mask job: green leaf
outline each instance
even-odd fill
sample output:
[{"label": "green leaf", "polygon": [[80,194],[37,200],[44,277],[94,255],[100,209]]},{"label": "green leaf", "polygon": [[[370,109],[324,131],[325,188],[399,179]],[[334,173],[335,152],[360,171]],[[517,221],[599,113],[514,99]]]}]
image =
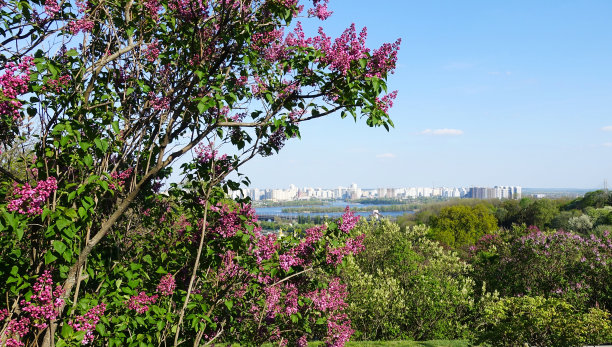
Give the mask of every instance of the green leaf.
[{"label": "green leaf", "polygon": [[115,121],[111,123],[112,125],[113,131],[116,133],[114,134],[119,134],[120,132],[119,125],[117,121]]},{"label": "green leaf", "polygon": [[83,156],[83,161],[87,166],[87,167],[91,168],[93,164],[93,160],[92,156],[88,154],[84,158]]},{"label": "green leaf", "polygon": [[57,252],[61,254],[65,251],[67,247],[62,241],[56,240],[52,242],[53,247]]},{"label": "green leaf", "polygon": [[47,252],[44,257],[45,261],[45,264],[47,264],[51,263],[57,259],[57,257],[56,256],[51,253],[53,252],[48,251]]},{"label": "green leaf", "polygon": [[76,219],[78,217],[76,212],[73,208],[69,208],[65,210],[65,215],[71,218],[75,218]]},{"label": "green leaf", "polygon": [[231,300],[227,300],[224,302],[225,306],[229,309],[227,310],[231,310],[233,306],[233,301]]}]

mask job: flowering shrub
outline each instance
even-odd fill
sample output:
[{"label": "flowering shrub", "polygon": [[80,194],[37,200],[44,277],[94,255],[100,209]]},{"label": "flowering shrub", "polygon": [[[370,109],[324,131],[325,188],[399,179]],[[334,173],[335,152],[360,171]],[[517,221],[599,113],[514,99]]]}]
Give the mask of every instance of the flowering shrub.
[{"label": "flowering shrub", "polygon": [[610,313],[597,308],[591,308],[585,313],[562,300],[554,298],[547,299],[540,296],[525,296],[503,298],[499,300],[492,300],[484,304],[479,330],[473,342],[477,344],[490,344],[498,346],[515,346],[525,344],[532,346],[574,346],[595,345],[607,342],[612,338],[612,326],[609,321]]},{"label": "flowering shrub", "polygon": [[474,304],[473,295],[473,282],[467,275],[470,267],[460,259],[455,253],[445,250],[438,242],[428,239],[429,229],[423,226],[416,226],[405,231],[401,231],[398,225],[386,220],[375,223],[359,223],[355,229],[364,234],[364,251],[355,256],[348,258],[346,267],[343,272],[343,277],[348,286],[348,313],[356,333],[357,338],[365,340],[382,340],[413,339],[420,340],[438,338],[450,339],[469,337],[470,321]]},{"label": "flowering shrub", "polygon": [[545,233],[534,227],[527,229],[527,235],[511,238],[507,241],[498,236],[485,236],[471,250],[471,261],[474,267],[474,277],[477,282],[486,282],[488,289],[497,291],[503,296],[520,296],[524,295],[562,298],[580,308],[599,306],[608,309],[612,307],[612,296],[608,284],[611,278],[610,265],[612,258],[612,239],[608,233],[604,233],[603,239],[592,235],[586,238],[578,234],[561,231]]},{"label": "flowering shrub", "polygon": [[[3,65],[0,74],[0,151],[9,153],[18,132],[34,141],[24,176],[5,171],[0,178],[0,331],[0,345],[35,345],[40,346],[92,344],[118,346],[145,345],[212,344],[221,341],[258,345],[265,342],[304,345],[308,338],[324,340],[330,345],[343,345],[352,331],[342,301],[347,292],[334,274],[349,254],[363,250],[362,236],[354,231],[355,217],[348,211],[340,221],[308,230],[302,238],[262,235],[248,200],[227,198],[250,181],[238,170],[256,155],[268,156],[279,151],[288,139],[299,137],[301,123],[334,114],[364,119],[368,126],[392,127],[388,109],[397,93],[386,94],[386,80],[395,68],[400,41],[374,49],[366,48],[366,29],[349,28],[337,38],[328,37],[323,30],[308,38],[296,16],[326,19],[331,15],[327,0],[313,0],[310,6],[294,0],[207,0],[142,0],[129,2],[36,0],[9,0],[0,2]],[[173,169],[180,172],[182,185],[166,183]],[[52,280],[61,290],[37,293]],[[194,151],[194,161],[183,160],[180,170],[175,163]],[[19,128],[28,121],[37,126]]]}]

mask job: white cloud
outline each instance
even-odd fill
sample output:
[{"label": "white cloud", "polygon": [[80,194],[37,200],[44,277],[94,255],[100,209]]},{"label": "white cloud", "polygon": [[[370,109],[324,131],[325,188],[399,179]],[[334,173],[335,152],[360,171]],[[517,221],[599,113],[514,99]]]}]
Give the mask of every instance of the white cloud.
[{"label": "white cloud", "polygon": [[380,154],[377,154],[376,157],[379,158],[395,158],[396,156],[395,154],[391,153],[384,153]]},{"label": "white cloud", "polygon": [[612,131],[612,126],[605,126],[601,128],[601,130],[606,131]]},{"label": "white cloud", "polygon": [[462,135],[463,131],[459,129],[452,129],[445,128],[441,129],[427,129],[421,132],[421,134],[426,135],[446,136],[447,135],[453,136]]},{"label": "white cloud", "polygon": [[601,144],[605,147],[612,147],[612,142],[607,142],[605,143]]}]

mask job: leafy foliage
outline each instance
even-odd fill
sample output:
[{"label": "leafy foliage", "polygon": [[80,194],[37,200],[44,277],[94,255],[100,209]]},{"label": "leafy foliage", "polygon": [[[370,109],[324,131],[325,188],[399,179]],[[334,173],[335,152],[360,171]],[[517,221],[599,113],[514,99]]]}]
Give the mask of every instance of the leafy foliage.
[{"label": "leafy foliage", "polygon": [[526,344],[533,346],[572,346],[595,345],[609,341],[612,336],[612,326],[609,319],[609,313],[597,308],[591,308],[585,314],[563,300],[551,298],[524,296],[522,297],[509,297],[491,301],[483,305],[482,326],[474,342],[478,344],[489,344],[497,346],[516,346]]},{"label": "leafy foliage", "polygon": [[470,268],[454,253],[446,250],[435,241],[428,239],[429,229],[420,225],[402,232],[398,225],[382,219],[380,222],[362,223],[355,228],[365,232],[364,251],[348,261],[343,276],[348,286],[349,294],[348,301],[349,305],[348,312],[359,339],[372,340],[452,338],[468,336],[469,326],[468,318],[473,306],[473,281],[466,275]]}]

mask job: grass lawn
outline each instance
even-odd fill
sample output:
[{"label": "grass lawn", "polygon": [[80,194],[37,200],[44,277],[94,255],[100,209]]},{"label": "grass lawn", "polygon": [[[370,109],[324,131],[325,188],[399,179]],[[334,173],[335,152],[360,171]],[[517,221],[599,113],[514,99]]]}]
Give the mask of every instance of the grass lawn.
[{"label": "grass lawn", "polygon": [[[431,340],[429,341],[371,341],[353,342],[349,342],[345,345],[348,347],[468,347],[468,341],[462,340]],[[319,342],[312,342],[314,343],[309,343],[309,347],[324,346],[324,344]],[[265,344],[264,347],[269,347],[274,346],[271,344]]]}]

